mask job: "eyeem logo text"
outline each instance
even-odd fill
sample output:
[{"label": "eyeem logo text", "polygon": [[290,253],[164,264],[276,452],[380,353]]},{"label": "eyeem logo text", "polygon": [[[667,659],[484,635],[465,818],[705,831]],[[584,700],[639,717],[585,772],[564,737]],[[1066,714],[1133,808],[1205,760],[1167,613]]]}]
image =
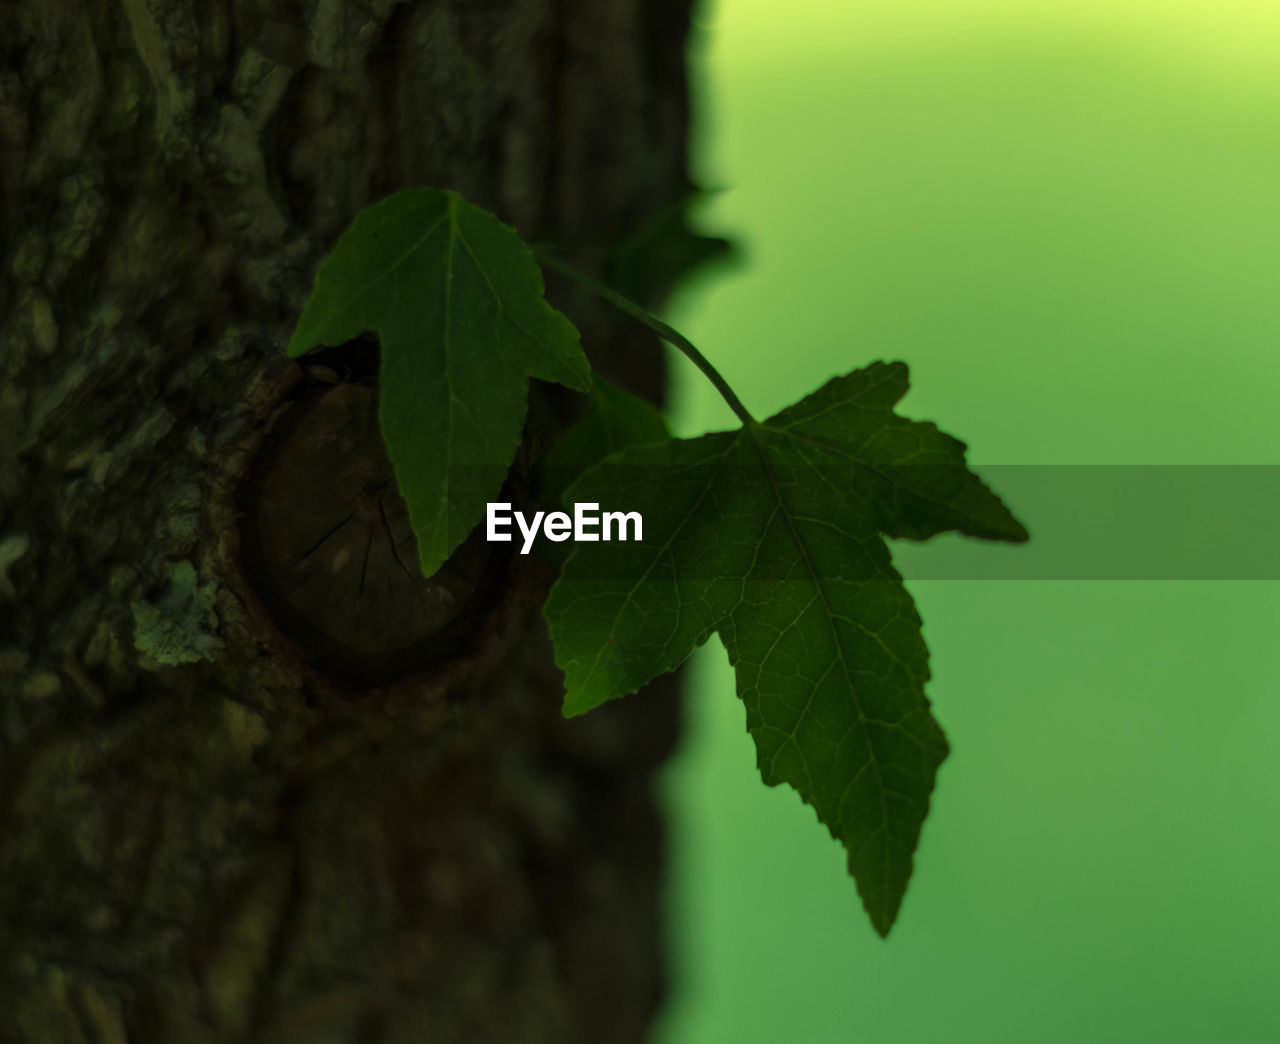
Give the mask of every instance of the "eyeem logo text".
[{"label": "eyeem logo text", "polygon": [[490,503],[486,507],[486,539],[490,542],[509,542],[513,540],[512,524],[513,519],[523,538],[520,554],[526,555],[530,552],[540,528],[545,537],[555,543],[571,539],[576,542],[619,541],[642,541],[643,520],[639,512],[605,512],[601,515],[598,503],[574,503],[573,518],[563,512],[536,512],[530,522],[522,512],[511,510],[511,503]]}]

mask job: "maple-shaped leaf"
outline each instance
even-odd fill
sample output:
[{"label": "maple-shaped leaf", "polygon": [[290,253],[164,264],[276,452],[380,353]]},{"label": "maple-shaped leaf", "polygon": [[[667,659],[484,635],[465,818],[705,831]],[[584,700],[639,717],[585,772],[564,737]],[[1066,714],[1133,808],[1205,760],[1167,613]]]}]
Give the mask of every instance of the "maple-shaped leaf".
[{"label": "maple-shaped leaf", "polygon": [[620,388],[597,375],[593,375],[589,402],[581,418],[561,435],[547,453],[544,463],[543,495],[548,501],[559,503],[567,486],[586,467],[628,447],[666,442],[671,436],[661,412],[650,403]]},{"label": "maple-shaped leaf", "polygon": [[732,431],[624,450],[582,474],[566,498],[643,516],[642,542],[575,544],[544,607],[566,684],[565,714],[575,715],[630,692],[681,663],[714,632],[719,632],[730,657],[766,784],[790,783],[847,849],[848,865],[875,929],[886,935],[902,902],[938,767],[949,749],[924,692],[930,671],[918,613],[890,558],[885,536],[922,539],[949,529],[992,540],[1023,541],[1028,535],[996,496],[964,464],[964,445],[928,423],[910,421],[892,412],[908,387],[906,365],[879,363],[837,378],[777,416]]},{"label": "maple-shaped leaf", "polygon": [[361,211],[319,269],[314,287],[286,351],[293,358],[321,345],[336,347],[370,330],[378,335],[381,347],[379,422],[416,537],[422,573],[431,576],[483,516],[486,502],[495,499],[519,443],[527,407],[529,379],[536,377],[586,392],[591,386],[590,370],[573,324],[544,300],[542,276],[530,250],[514,230],[449,190],[403,190]]}]

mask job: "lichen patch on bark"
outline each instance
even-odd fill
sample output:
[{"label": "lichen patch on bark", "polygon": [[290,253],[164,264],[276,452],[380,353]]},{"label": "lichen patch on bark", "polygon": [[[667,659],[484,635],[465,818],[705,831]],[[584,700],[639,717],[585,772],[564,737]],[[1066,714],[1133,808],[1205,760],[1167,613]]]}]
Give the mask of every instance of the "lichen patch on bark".
[{"label": "lichen patch on bark", "polygon": [[218,618],[215,610],[216,586],[213,582],[198,584],[193,564],[184,560],[167,568],[169,584],[163,595],[154,601],[134,601],[131,606],[135,627],[134,644],[143,655],[143,666],[171,666],[213,659],[220,645],[217,635]]}]

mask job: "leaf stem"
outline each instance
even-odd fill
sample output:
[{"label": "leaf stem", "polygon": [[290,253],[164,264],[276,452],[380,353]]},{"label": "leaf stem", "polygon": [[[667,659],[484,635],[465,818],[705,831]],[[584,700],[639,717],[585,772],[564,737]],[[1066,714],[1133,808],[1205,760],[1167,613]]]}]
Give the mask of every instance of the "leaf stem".
[{"label": "leaf stem", "polygon": [[685,337],[667,323],[641,306],[596,280],[581,270],[544,249],[534,248],[535,255],[542,264],[569,277],[594,294],[645,325],[691,360],[716,389],[734,413],[749,427],[755,426],[756,421],[713,364]]}]

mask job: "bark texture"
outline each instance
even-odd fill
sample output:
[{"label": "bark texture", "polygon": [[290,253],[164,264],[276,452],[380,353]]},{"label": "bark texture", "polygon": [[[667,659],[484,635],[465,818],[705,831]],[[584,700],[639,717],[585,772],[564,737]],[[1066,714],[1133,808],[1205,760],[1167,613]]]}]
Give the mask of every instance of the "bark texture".
[{"label": "bark texture", "polygon": [[[606,249],[684,190],[686,0],[10,0],[0,6],[0,945],[0,1040],[24,1042],[628,1041],[641,1039],[662,991],[658,921],[660,834],[651,776],[672,742],[675,708],[669,686],[566,723],[558,717],[560,682],[537,609],[547,577],[512,566],[466,637],[434,660],[373,689],[337,684],[273,624],[242,569],[239,493],[254,454],[302,377],[282,349],[320,258],[359,208],[401,186],[453,187],[534,238],[567,244],[586,267],[599,267]],[[662,388],[657,345],[553,285],[599,368],[653,398]],[[541,390],[537,415],[557,423],[565,399]]]}]

